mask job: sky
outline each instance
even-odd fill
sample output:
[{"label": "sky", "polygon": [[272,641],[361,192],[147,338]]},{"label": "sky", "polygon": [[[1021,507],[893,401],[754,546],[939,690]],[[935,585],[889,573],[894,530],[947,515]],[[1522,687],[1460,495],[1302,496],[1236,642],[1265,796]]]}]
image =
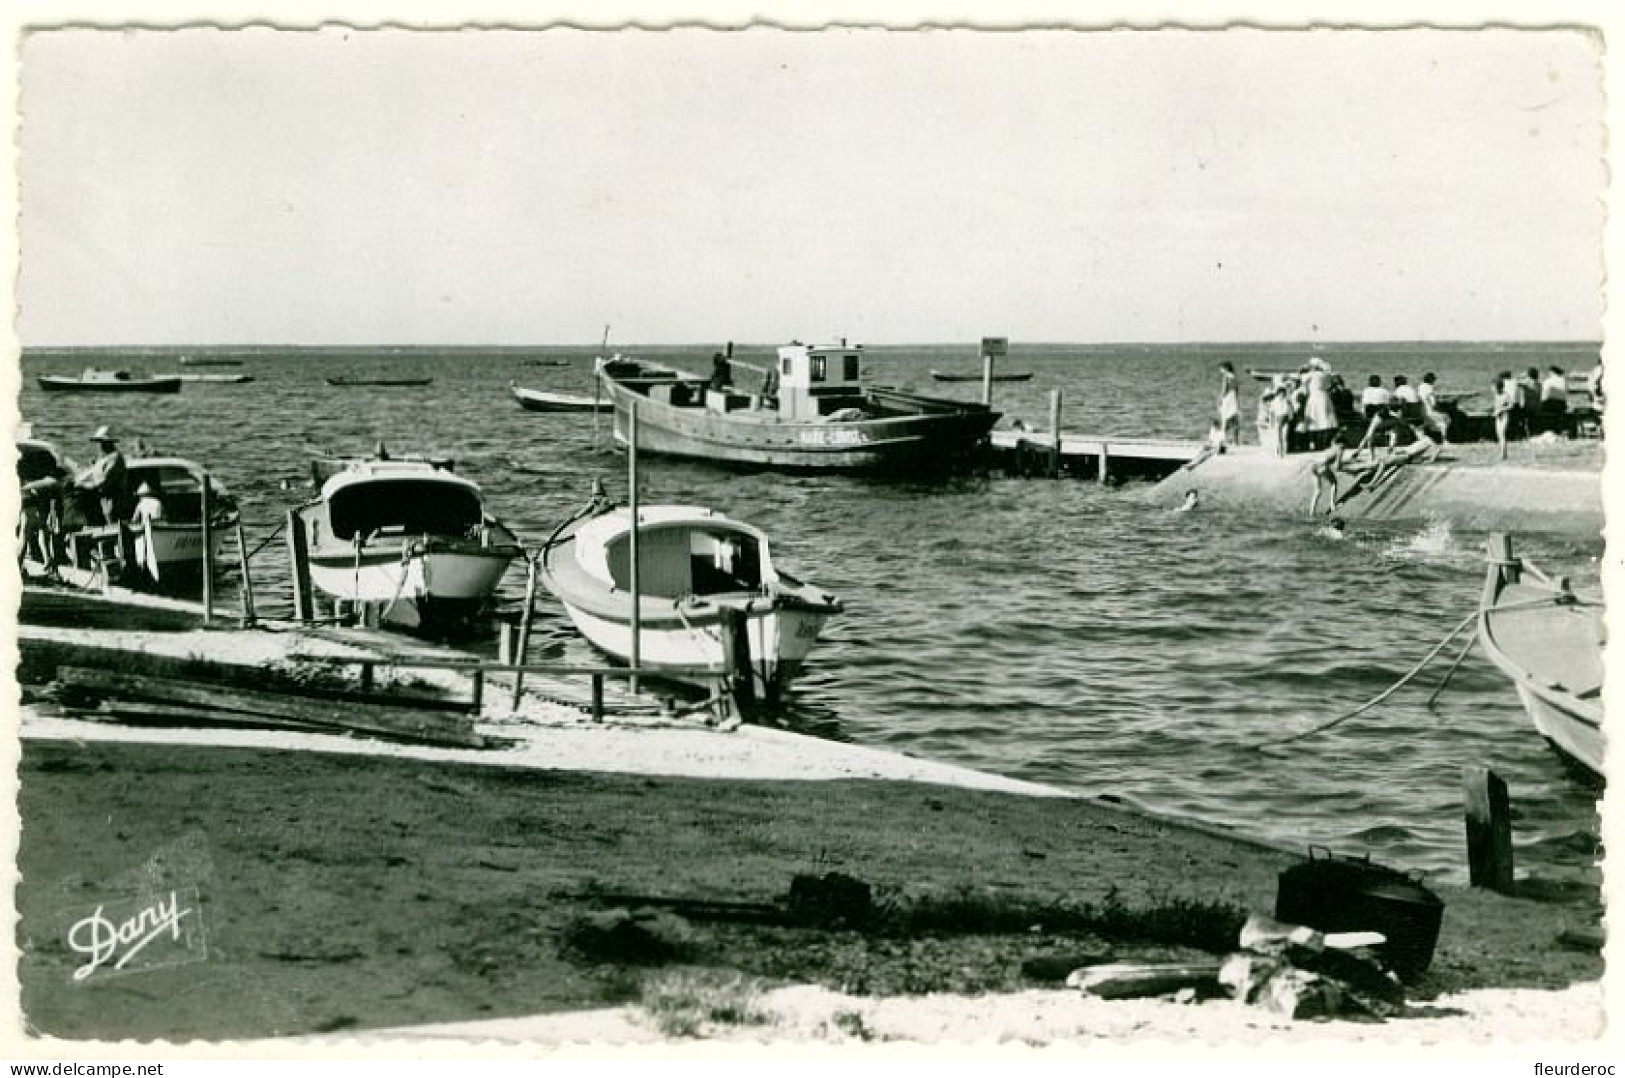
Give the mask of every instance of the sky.
[{"label": "sky", "polygon": [[21,73],[19,336],[24,347],[117,344],[536,344],[617,342],[781,341],[842,336],[873,343],[975,341],[986,334],[1030,341],[1593,339],[1601,338],[1605,154],[1601,43],[1580,31],[614,31],[48,31],[25,38]]}]

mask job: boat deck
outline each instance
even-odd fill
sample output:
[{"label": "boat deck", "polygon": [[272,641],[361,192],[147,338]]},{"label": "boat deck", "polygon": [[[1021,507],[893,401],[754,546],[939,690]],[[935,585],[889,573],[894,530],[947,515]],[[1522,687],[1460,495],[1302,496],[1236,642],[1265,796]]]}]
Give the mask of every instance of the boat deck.
[{"label": "boat deck", "polygon": [[[1553,602],[1513,609],[1490,611],[1490,629],[1498,646],[1545,686],[1573,693],[1582,699],[1595,699],[1603,680],[1602,648],[1604,627],[1598,607],[1587,605],[1565,605]],[[1516,607],[1549,597],[1552,592],[1524,584],[1510,584],[1503,589],[1499,606]]]}]

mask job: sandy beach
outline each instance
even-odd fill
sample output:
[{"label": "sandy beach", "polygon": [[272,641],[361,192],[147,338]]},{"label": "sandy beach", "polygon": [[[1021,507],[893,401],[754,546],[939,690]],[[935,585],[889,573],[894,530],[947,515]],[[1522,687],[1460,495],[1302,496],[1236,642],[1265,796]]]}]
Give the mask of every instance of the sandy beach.
[{"label": "sandy beach", "polygon": [[[1031,1042],[1193,1035],[1262,1040],[1287,1033],[1288,1022],[1253,1006],[1092,1001],[1057,986],[1070,962],[1195,960],[1203,951],[1171,938],[1227,916],[1272,909],[1277,874],[1299,856],[1123,811],[1107,803],[894,780],[779,781],[497,768],[421,760],[258,749],[29,740],[21,758],[20,940],[23,1011],[33,1033],[70,1039],[175,1041],[378,1034],[560,1042],[584,1035],[638,1043],[675,1038],[875,1040],[1004,1037]],[[1379,1025],[1309,1023],[1306,1028],[1379,1039],[1436,1042],[1493,1028],[1501,1038],[1583,1040],[1601,1032],[1600,955],[1559,943],[1563,930],[1596,922],[1597,894],[1570,887],[1532,899],[1446,888],[1442,934],[1432,967],[1411,992],[1415,1017]],[[877,933],[656,915],[670,953],[619,961],[572,946],[582,924],[662,898],[770,905],[784,896],[794,875],[836,872],[870,882],[882,907],[961,910],[932,929]],[[78,983],[63,933],[64,912],[128,894],[193,887],[207,931],[207,955],[183,964]],[[1092,932],[1045,927],[1046,910],[1114,910],[1115,924],[1144,931]]]}]

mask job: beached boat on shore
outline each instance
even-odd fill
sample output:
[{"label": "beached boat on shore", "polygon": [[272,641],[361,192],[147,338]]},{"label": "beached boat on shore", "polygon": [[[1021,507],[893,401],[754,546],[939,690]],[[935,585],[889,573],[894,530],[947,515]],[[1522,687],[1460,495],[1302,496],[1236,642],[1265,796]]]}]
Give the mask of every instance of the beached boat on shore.
[{"label": "beached boat on shore", "polygon": [[522,408],[528,411],[543,412],[609,412],[614,406],[608,399],[595,399],[587,396],[536,390],[519,386],[514,382],[510,382],[510,391]]},{"label": "beached boat on shore", "polygon": [[425,459],[355,459],[324,481],[318,497],[294,511],[294,524],[303,529],[312,587],[328,598],[354,604],[381,604],[382,619],[412,628],[433,629],[454,628],[478,613],[494,593],[511,561],[523,553],[515,535],[486,511],[477,484]]},{"label": "beached boat on shore", "polygon": [[[733,618],[742,619],[749,652],[748,659],[757,694],[772,699],[799,670],[828,617],[842,609],[839,600],[815,586],[798,581],[775,566],[763,531],[705,508],[682,506],[649,506],[638,510],[639,667],[680,679],[711,681],[728,673],[725,657]],[[631,514],[628,509],[608,507],[567,527],[543,549],[539,580],[561,601],[573,623],[596,647],[625,662],[632,654]]]},{"label": "beached boat on shore", "polygon": [[1602,683],[1603,605],[1600,599],[1575,593],[1566,578],[1552,578],[1533,565],[1512,555],[1510,541],[1500,535],[1490,539],[1487,578],[1479,609],[1478,635],[1481,648],[1493,664],[1510,678],[1535,729],[1560,753],[1599,780],[1603,775],[1605,740],[1603,730]]},{"label": "beached boat on shore", "polygon": [[737,464],[812,471],[939,471],[964,461],[981,445],[1000,414],[984,405],[914,394],[863,384],[862,347],[844,343],[831,345],[793,344],[779,348],[773,371],[757,370],[759,383],[750,393],[732,383],[733,367],[753,368],[720,357],[710,378],[652,362],[618,357],[598,361],[598,376],[615,409],[614,431],[617,441],[627,445],[631,406],[637,404],[640,451]]},{"label": "beached boat on shore", "polygon": [[176,375],[139,375],[123,370],[105,370],[88,368],[77,376],[55,375],[38,375],[37,382],[43,390],[61,392],[91,392],[98,393],[121,392],[170,393],[179,392],[182,380]]}]

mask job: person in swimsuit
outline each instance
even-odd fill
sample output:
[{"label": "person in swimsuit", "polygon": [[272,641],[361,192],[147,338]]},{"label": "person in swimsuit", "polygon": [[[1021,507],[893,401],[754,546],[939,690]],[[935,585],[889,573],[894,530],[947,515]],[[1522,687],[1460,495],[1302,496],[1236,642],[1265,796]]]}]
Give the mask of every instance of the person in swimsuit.
[{"label": "person in swimsuit", "polygon": [[1519,390],[1510,372],[1504,371],[1495,379],[1494,388],[1493,419],[1496,436],[1499,446],[1499,459],[1505,461],[1508,455],[1508,439],[1516,419],[1516,412],[1518,408]]},{"label": "person in swimsuit", "polygon": [[1331,513],[1338,500],[1338,472],[1343,463],[1344,437],[1340,431],[1333,433],[1331,443],[1313,463],[1310,470],[1314,486],[1308,514],[1313,517],[1317,511],[1323,490],[1327,493],[1326,513]]}]

